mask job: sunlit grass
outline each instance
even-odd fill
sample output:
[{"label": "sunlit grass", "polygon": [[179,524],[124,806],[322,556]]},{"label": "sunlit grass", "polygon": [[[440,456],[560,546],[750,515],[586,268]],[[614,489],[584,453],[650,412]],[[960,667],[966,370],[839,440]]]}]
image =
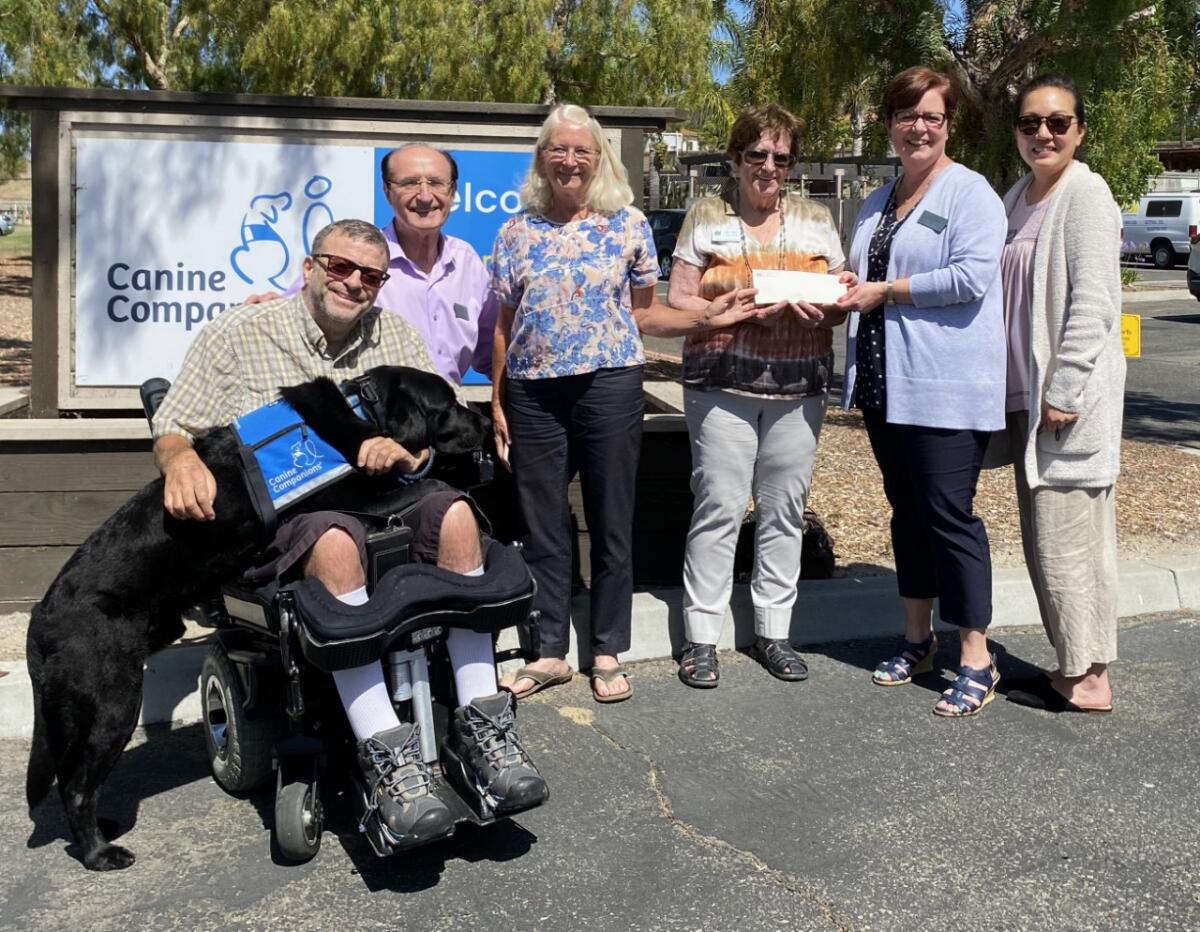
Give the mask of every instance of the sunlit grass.
[{"label": "sunlit grass", "polygon": [[13,233],[0,238],[0,257],[6,258],[21,255],[28,256],[32,254],[31,241],[31,227],[27,225],[18,225]]}]

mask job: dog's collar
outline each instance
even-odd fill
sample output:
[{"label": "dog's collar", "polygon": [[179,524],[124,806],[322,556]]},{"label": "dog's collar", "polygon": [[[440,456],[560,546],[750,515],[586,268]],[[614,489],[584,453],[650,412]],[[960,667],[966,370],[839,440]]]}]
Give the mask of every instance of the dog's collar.
[{"label": "dog's collar", "polygon": [[[349,391],[357,394],[368,417],[381,430],[387,433],[387,411],[380,390],[372,373],[366,372],[344,383],[343,391],[346,392],[346,386],[350,386]],[[432,453],[434,429],[422,409],[426,432],[426,445]]]}]

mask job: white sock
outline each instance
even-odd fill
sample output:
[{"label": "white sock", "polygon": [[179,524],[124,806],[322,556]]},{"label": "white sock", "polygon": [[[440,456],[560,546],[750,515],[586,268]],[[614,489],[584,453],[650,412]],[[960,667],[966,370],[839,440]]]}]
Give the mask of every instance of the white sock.
[{"label": "white sock", "polygon": [[339,601],[352,606],[359,606],[364,604],[370,599],[365,585],[351,591],[335,596]]},{"label": "white sock", "polygon": [[[492,695],[498,692],[492,637],[491,633],[481,633],[459,628],[451,628],[447,636],[447,647],[455,679],[458,701],[460,705],[467,705],[474,699]],[[484,575],[483,565],[462,575],[476,577]]]},{"label": "white sock", "polygon": [[[361,742],[379,732],[397,727],[400,723],[392,706],[382,664],[378,661],[359,667],[335,671],[332,675],[348,719],[357,740]],[[337,596],[338,600],[350,605],[362,605],[368,600],[367,589],[363,586],[353,591]]]}]

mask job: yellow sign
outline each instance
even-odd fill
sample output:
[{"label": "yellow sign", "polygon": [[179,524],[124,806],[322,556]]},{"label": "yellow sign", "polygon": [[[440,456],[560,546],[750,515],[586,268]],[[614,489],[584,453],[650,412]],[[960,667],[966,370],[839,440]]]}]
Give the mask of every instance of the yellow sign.
[{"label": "yellow sign", "polygon": [[1124,354],[1126,357],[1141,358],[1141,318],[1139,314],[1121,313],[1121,335]]}]

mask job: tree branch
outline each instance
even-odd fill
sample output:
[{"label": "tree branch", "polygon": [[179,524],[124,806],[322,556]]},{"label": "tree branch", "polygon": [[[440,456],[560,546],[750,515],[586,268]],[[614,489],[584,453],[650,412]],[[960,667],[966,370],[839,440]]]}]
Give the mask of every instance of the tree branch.
[{"label": "tree branch", "polygon": [[1012,47],[996,65],[984,86],[983,93],[988,100],[995,100],[1008,84],[1032,63],[1057,49],[1062,41],[1045,34],[1040,34],[1027,37]]}]

